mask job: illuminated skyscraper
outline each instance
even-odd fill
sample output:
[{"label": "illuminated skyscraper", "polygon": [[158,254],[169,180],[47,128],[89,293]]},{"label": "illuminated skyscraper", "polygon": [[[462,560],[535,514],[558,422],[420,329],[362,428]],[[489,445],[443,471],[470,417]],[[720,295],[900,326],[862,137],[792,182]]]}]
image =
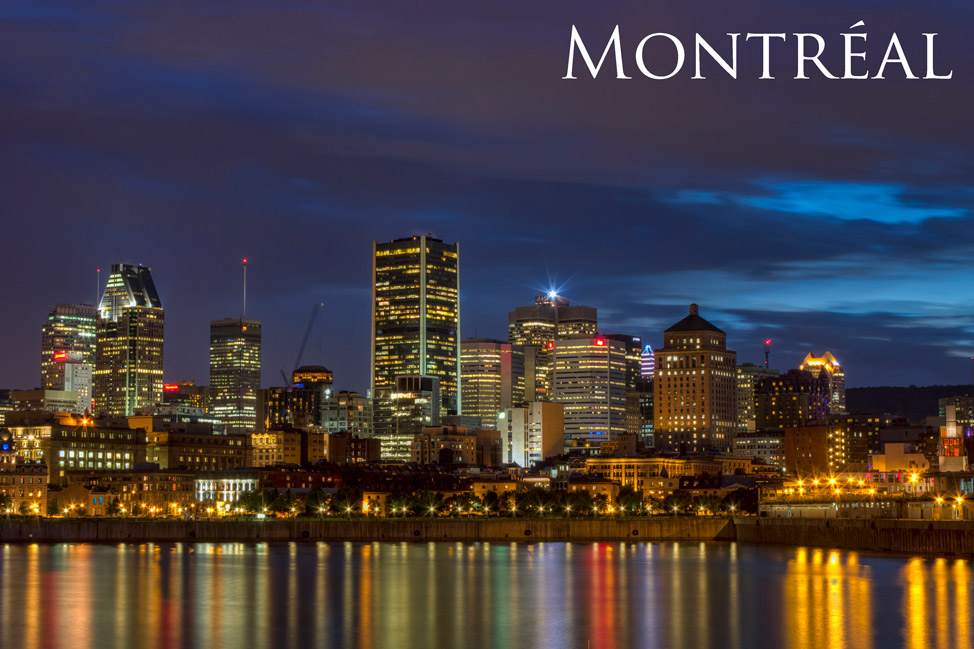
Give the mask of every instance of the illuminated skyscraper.
[{"label": "illuminated skyscraper", "polygon": [[641,355],[641,375],[643,379],[653,379],[655,372],[655,360],[653,348],[647,343]]},{"label": "illuminated skyscraper", "polygon": [[603,441],[614,441],[620,433],[625,433],[626,399],[626,349],[624,343],[599,336],[574,335],[555,341],[553,349],[552,401],[564,405],[565,446],[597,452]]},{"label": "illuminated skyscraper", "polygon": [[749,363],[745,363],[737,367],[738,407],[738,425],[741,432],[756,429],[756,394],[755,389],[758,383],[765,378],[780,376],[780,371]]},{"label": "illuminated skyscraper", "polygon": [[846,413],[845,400],[845,375],[843,370],[834,355],[827,350],[822,357],[816,357],[808,352],[799,369],[810,371],[817,379],[824,370],[829,382],[829,413],[834,414]]},{"label": "illuminated skyscraper", "polygon": [[223,422],[225,433],[254,432],[257,422],[257,403],[261,372],[261,321],[242,318],[213,320],[210,327],[209,376],[210,386],[210,414]]},{"label": "illuminated skyscraper", "polygon": [[125,264],[114,264],[100,305],[96,329],[96,356],[94,376],[94,412],[115,415],[133,415],[137,409],[161,403],[163,392],[163,358],[164,312],[148,267]]},{"label": "illuminated skyscraper", "polygon": [[460,379],[459,339],[460,332],[458,243],[448,244],[428,236],[417,236],[384,243],[373,242],[372,359],[372,397],[380,390],[394,389],[396,376],[413,375],[433,376],[438,377],[443,413],[458,413],[461,406],[459,389]]},{"label": "illuminated skyscraper", "polygon": [[622,343],[625,347],[626,363],[627,385],[627,390],[636,390],[637,386],[642,378],[642,346],[641,337],[623,334],[609,334],[604,336],[607,339],[614,340]]},{"label": "illuminated skyscraper", "polygon": [[665,331],[663,347],[656,350],[656,375],[654,379],[655,440],[658,450],[690,452],[708,450],[731,451],[733,438],[738,426],[736,352],[726,349],[726,333],[698,315],[698,305],[690,304],[689,315]]},{"label": "illuminated skyscraper", "polygon": [[508,314],[508,330],[509,342],[523,346],[525,355],[526,400],[551,401],[552,351],[554,347],[554,341],[574,335],[593,336],[597,335],[597,309],[585,306],[571,306],[568,299],[553,293],[535,297],[535,305],[516,308]]},{"label": "illuminated skyscraper", "polygon": [[492,428],[496,425],[498,414],[503,410],[519,404],[525,400],[524,379],[524,355],[520,346],[501,341],[488,339],[466,339],[461,342],[461,375],[463,415],[479,417],[482,428]]},{"label": "illuminated skyscraper", "polygon": [[65,390],[65,363],[70,357],[71,364],[83,364],[93,369],[95,362],[95,349],[96,310],[94,306],[82,304],[55,304],[42,327],[41,356],[41,388],[51,390]]}]

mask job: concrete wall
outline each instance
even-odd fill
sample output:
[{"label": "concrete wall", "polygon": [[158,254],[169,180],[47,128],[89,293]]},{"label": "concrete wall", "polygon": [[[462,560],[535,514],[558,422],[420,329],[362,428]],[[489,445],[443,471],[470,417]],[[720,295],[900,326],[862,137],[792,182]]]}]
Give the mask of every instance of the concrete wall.
[{"label": "concrete wall", "polygon": [[735,518],[736,537],[739,542],[746,543],[800,545],[867,551],[936,555],[974,555],[974,522],[895,520],[803,519]]},{"label": "concrete wall", "polygon": [[0,542],[127,542],[154,541],[158,542],[197,541],[455,541],[467,542],[554,541],[592,542],[629,540],[636,541],[670,541],[733,540],[733,524],[730,519],[689,517],[640,520],[567,520],[509,519],[485,521],[407,519],[403,520],[255,521],[164,521],[66,520],[0,523]]}]

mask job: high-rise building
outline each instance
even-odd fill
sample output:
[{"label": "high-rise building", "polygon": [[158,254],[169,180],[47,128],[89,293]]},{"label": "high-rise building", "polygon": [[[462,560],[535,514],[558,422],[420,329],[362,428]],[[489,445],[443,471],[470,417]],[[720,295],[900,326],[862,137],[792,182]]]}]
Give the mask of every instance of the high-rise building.
[{"label": "high-rise building", "polygon": [[148,267],[114,263],[100,306],[96,329],[96,359],[94,375],[94,408],[96,412],[114,415],[133,415],[137,409],[163,402],[163,358],[164,312]]},{"label": "high-rise building", "polygon": [[656,375],[654,379],[655,435],[657,448],[668,451],[689,452],[711,449],[727,452],[731,450],[733,437],[738,425],[736,362],[736,352],[726,349],[726,333],[699,315],[698,305],[690,304],[689,315],[664,331],[664,346],[656,350]]},{"label": "high-rise building", "polygon": [[394,389],[396,376],[415,375],[434,376],[439,379],[441,406],[445,413],[458,413],[461,407],[459,338],[460,334],[458,244],[449,244],[429,236],[416,236],[385,243],[373,242],[372,357],[371,396],[376,396],[377,391]]},{"label": "high-rise building", "polygon": [[645,379],[653,379],[655,372],[655,356],[651,345],[646,344],[641,355],[641,376]]},{"label": "high-rise building", "polygon": [[515,463],[524,468],[530,468],[535,463],[563,453],[564,447],[564,404],[549,402],[529,402],[517,407],[507,408],[499,412],[495,425],[501,435],[505,463]]},{"label": "high-rise building", "polygon": [[829,390],[829,413],[834,414],[841,414],[846,412],[845,399],[845,376],[844,371],[835,357],[831,352],[827,351],[820,357],[815,357],[811,353],[807,354],[799,368],[810,372],[818,379],[823,373],[828,378]]},{"label": "high-rise building", "polygon": [[486,339],[466,339],[461,342],[461,376],[463,415],[480,418],[477,427],[492,428],[497,422],[498,413],[525,400],[524,354],[520,346],[498,340]]},{"label": "high-rise building", "polygon": [[258,392],[260,388],[261,366],[261,321],[242,318],[232,318],[211,321],[210,328],[209,368],[210,396],[210,414],[223,422],[225,433],[232,434],[254,431],[257,424]]},{"label": "high-rise building", "polygon": [[74,412],[81,413],[91,410],[92,404],[93,370],[93,365],[81,361],[82,354],[75,352],[66,353],[63,363],[64,391],[73,392],[77,395],[77,404]]},{"label": "high-rise building", "polygon": [[374,437],[380,439],[382,459],[390,461],[411,461],[411,443],[414,436],[421,433],[424,427],[440,425],[441,403],[439,378],[434,376],[407,375],[395,377],[395,388],[381,390],[376,393],[373,400],[374,418]]},{"label": "high-rise building", "polygon": [[573,335],[554,341],[552,358],[552,401],[564,405],[565,447],[596,452],[603,441],[614,441],[619,434],[625,432],[626,396],[626,349],[624,343],[599,336]]},{"label": "high-rise building", "polygon": [[196,385],[194,381],[179,381],[172,383],[166,383],[163,387],[163,404],[198,409],[205,413],[209,413],[210,395],[209,386],[203,385]]},{"label": "high-rise building", "polygon": [[526,400],[551,401],[552,352],[555,340],[574,335],[595,336],[597,332],[597,309],[585,306],[571,306],[569,300],[552,292],[547,295],[536,297],[534,305],[517,307],[508,314],[508,332],[509,342],[523,346],[525,352]]},{"label": "high-rise building", "polygon": [[70,358],[72,364],[83,364],[93,369],[95,362],[96,338],[95,334],[97,313],[94,306],[83,304],[55,304],[42,327],[41,356],[41,388],[51,390],[68,390],[65,386],[65,376],[66,362]]},{"label": "high-rise building", "polygon": [[641,442],[643,446],[651,448],[655,447],[654,432],[655,421],[654,416],[654,406],[653,379],[640,379],[634,389],[626,389],[626,432],[636,435]]},{"label": "high-rise building", "polygon": [[642,353],[643,349],[641,337],[624,334],[610,334],[603,337],[623,343],[625,350],[627,382],[627,390],[635,390],[639,382],[642,378]]},{"label": "high-rise building", "polygon": [[749,363],[745,363],[737,367],[738,413],[738,423],[740,432],[751,430],[756,430],[755,389],[757,385],[762,379],[780,376],[780,371]]},{"label": "high-rise building", "polygon": [[327,402],[332,398],[333,384],[333,373],[324,366],[316,365],[298,367],[292,374],[292,384],[284,387],[275,387],[260,391],[262,398],[258,408],[259,416],[258,429],[265,430],[279,429],[287,427],[308,431],[324,429],[323,417]]},{"label": "high-rise building", "polygon": [[755,402],[755,422],[756,430],[764,431],[783,430],[787,428],[801,426],[810,420],[823,420],[829,417],[829,386],[827,377],[822,376],[816,377],[810,372],[802,370],[789,370],[786,374],[763,378],[754,386]]}]

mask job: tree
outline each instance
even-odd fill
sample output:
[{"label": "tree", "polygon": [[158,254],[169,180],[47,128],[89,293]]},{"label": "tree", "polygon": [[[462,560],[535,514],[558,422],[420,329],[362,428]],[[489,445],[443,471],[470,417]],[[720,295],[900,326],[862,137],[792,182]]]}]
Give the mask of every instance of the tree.
[{"label": "tree", "polygon": [[269,508],[271,511],[279,514],[290,515],[296,506],[296,498],[289,490],[278,495],[271,504]]},{"label": "tree", "polygon": [[46,510],[48,516],[56,516],[60,513],[58,507],[56,500],[50,499],[48,502]]},{"label": "tree", "polygon": [[75,513],[78,517],[82,517],[87,516],[88,512],[87,507],[83,505],[74,508]]},{"label": "tree", "polygon": [[30,509],[28,504],[26,501],[22,501],[18,509],[19,514],[22,516],[28,516],[30,513]]},{"label": "tree", "polygon": [[119,498],[117,497],[112,500],[112,501],[107,508],[107,514],[110,516],[115,516],[119,514],[121,510]]},{"label": "tree", "polygon": [[606,510],[609,504],[609,499],[607,495],[603,493],[599,493],[592,497],[592,502],[593,506],[598,512],[602,512]]},{"label": "tree", "polygon": [[616,501],[620,507],[624,509],[628,513],[638,513],[642,505],[642,496],[630,487],[622,487],[617,497]]},{"label": "tree", "polygon": [[484,495],[482,500],[483,508],[487,516],[489,516],[491,512],[499,512],[500,508],[500,498],[495,491],[487,491]]}]

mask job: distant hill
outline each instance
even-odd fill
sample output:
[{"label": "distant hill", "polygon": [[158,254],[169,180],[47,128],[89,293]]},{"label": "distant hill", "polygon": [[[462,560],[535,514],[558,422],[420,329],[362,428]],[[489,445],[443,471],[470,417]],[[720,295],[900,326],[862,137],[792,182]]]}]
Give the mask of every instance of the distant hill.
[{"label": "distant hill", "polygon": [[936,416],[938,412],[938,401],[942,398],[968,395],[974,392],[971,385],[934,385],[920,387],[916,386],[902,387],[883,386],[879,387],[846,388],[846,407],[849,413],[863,412],[888,413],[895,417],[905,417],[920,424],[928,416]]}]

